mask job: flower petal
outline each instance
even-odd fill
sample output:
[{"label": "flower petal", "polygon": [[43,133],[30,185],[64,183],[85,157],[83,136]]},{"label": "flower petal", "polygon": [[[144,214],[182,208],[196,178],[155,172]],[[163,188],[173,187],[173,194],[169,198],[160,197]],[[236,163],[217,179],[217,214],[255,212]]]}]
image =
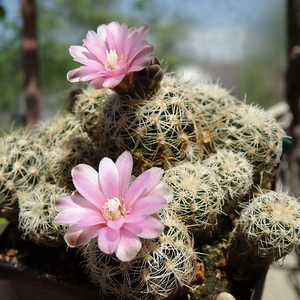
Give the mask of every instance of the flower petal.
[{"label": "flower petal", "polygon": [[119,75],[120,76],[114,77],[106,78],[103,83],[103,87],[108,88],[113,88],[117,86],[122,80],[126,74],[124,71],[123,74]]},{"label": "flower petal", "polygon": [[99,181],[102,192],[106,199],[112,199],[116,197],[118,198],[119,196],[119,176],[117,168],[114,162],[110,158],[106,157],[105,157],[100,161],[99,168]]},{"label": "flower petal", "polygon": [[94,210],[85,208],[79,208],[73,208],[67,209],[58,213],[58,215],[54,218],[54,222],[63,225],[74,224],[85,218],[96,217],[100,220],[99,221],[98,223],[102,223],[105,222],[102,215],[99,211]]},{"label": "flower petal", "polygon": [[141,248],[141,242],[139,238],[134,234],[122,228],[121,230],[120,228],[120,239],[116,249],[115,253],[118,259],[125,262],[125,261],[129,261],[135,258],[137,254]]},{"label": "flower petal", "polygon": [[93,238],[97,236],[97,232],[99,231],[99,226],[94,226],[86,228],[80,228],[75,224],[68,228],[64,236],[64,238],[69,247],[77,247],[79,246],[88,244]]},{"label": "flower petal", "polygon": [[119,230],[115,230],[108,227],[105,227],[101,228],[98,234],[98,245],[100,250],[107,254],[110,254],[114,253],[118,245],[120,238],[120,232]]},{"label": "flower petal", "polygon": [[152,216],[147,216],[144,220],[134,223],[132,223],[124,224],[123,228],[138,236],[139,237],[147,239],[151,239],[155,238],[160,235],[163,231],[164,227],[163,223],[158,219]]},{"label": "flower petal", "polygon": [[115,220],[111,221],[107,221],[107,226],[111,228],[111,229],[118,230],[123,226],[124,222],[124,218],[122,218]]},{"label": "flower petal", "polygon": [[82,66],[78,68],[70,71],[67,73],[67,77],[68,81],[73,82],[86,81],[91,80],[99,76],[98,73],[93,70],[90,69],[90,68],[83,66]]},{"label": "flower petal", "polygon": [[133,159],[131,153],[128,151],[124,151],[118,158],[115,163],[118,170],[119,178],[119,193],[120,197],[124,198],[129,186],[131,180],[133,164]]},{"label": "flower petal", "polygon": [[167,200],[163,197],[159,195],[152,195],[140,198],[139,198],[135,201],[131,207],[130,215],[151,215],[155,213],[156,213],[167,205]]},{"label": "flower petal", "polygon": [[139,222],[145,219],[148,216],[142,215],[135,215],[127,214],[124,218],[124,222],[127,223],[132,223]]},{"label": "flower petal", "polygon": [[147,194],[147,196],[154,195],[160,195],[164,197],[167,201],[168,203],[172,201],[173,197],[173,191],[171,187],[166,183],[162,181],[159,184]]},{"label": "flower petal", "polygon": [[106,220],[100,214],[96,215],[91,214],[84,218],[83,218],[77,222],[77,225],[80,227],[90,227],[95,225],[106,224]]},{"label": "flower petal", "polygon": [[96,78],[90,82],[90,84],[93,88],[98,89],[104,88],[103,87],[103,83],[105,80],[105,78],[103,77],[100,77]]},{"label": "flower petal", "polygon": [[85,164],[79,164],[72,169],[73,182],[76,188],[81,195],[97,207],[101,210],[106,200],[103,195],[99,188],[98,175],[97,171],[90,166]]},{"label": "flower petal", "polygon": [[161,179],[163,172],[164,171],[160,168],[154,167],[139,175],[132,183],[129,188],[125,196],[126,206],[127,208],[132,206],[135,200],[141,197],[142,197],[148,193],[158,185]]},{"label": "flower petal", "polygon": [[90,202],[81,196],[69,195],[61,195],[63,196],[59,196],[55,201],[55,205],[54,203],[55,210],[59,212],[67,209],[74,208],[84,208],[97,209],[97,207]]}]

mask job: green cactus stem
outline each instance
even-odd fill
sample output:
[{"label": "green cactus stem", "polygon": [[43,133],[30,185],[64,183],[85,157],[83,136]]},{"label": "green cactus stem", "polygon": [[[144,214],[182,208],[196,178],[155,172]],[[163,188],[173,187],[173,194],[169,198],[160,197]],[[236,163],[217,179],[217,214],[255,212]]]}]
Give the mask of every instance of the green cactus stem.
[{"label": "green cactus stem", "polygon": [[171,168],[165,172],[163,179],[173,190],[173,199],[170,205],[177,215],[177,217],[191,228],[194,234],[201,237],[210,237],[213,231],[216,227],[218,223],[218,216],[223,213],[222,208],[224,204],[224,193],[213,170],[204,166],[199,162],[194,163],[188,162],[183,163]]},{"label": "green cactus stem", "polygon": [[41,181],[40,183],[36,185],[32,191],[18,193],[19,205],[19,228],[22,233],[22,237],[26,239],[27,238],[36,243],[51,246],[55,246],[63,244],[63,234],[67,228],[52,222],[57,213],[54,208],[54,202],[58,196],[70,193],[68,189],[59,187],[55,184]]},{"label": "green cactus stem", "polygon": [[266,269],[272,264],[283,258],[293,250],[300,242],[300,205],[297,199],[282,192],[269,191],[263,194],[257,194],[249,204],[241,211],[238,223],[231,236],[228,251],[228,266],[238,280],[242,280],[249,279]]}]

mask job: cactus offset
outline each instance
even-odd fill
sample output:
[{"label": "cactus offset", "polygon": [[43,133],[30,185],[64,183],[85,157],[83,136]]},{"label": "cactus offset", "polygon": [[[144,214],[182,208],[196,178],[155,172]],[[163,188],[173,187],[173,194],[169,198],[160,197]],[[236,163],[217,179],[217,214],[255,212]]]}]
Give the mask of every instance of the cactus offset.
[{"label": "cactus offset", "polygon": [[238,279],[247,279],[252,277],[266,269],[273,263],[284,257],[292,251],[294,247],[300,244],[300,205],[297,199],[282,192],[269,191],[264,194],[258,194],[252,200],[241,212],[238,225],[234,230],[231,237],[228,252],[228,263],[233,272]]},{"label": "cactus offset", "polygon": [[226,210],[224,207],[222,211],[229,211],[235,207],[237,203],[240,199],[242,200],[243,196],[248,193],[253,184],[253,167],[245,158],[245,154],[241,153],[235,153],[231,151],[224,149],[219,149],[216,153],[212,154],[207,158],[203,161],[203,165],[213,170],[213,171],[218,179],[220,185],[224,191],[225,202]]},{"label": "cactus offset", "polygon": [[271,113],[263,110],[258,107],[244,104],[235,107],[234,109],[230,108],[224,109],[219,115],[215,117],[214,126],[214,133],[211,142],[212,149],[216,151],[223,148],[230,150],[236,153],[242,152],[254,168],[253,170],[255,174],[259,174],[270,173],[279,162],[282,151],[282,140],[285,135],[284,131],[274,118]]},{"label": "cactus offset", "polygon": [[222,212],[222,208],[224,204],[224,193],[213,170],[210,169],[204,166],[199,162],[194,163],[188,162],[184,162],[166,171],[164,175],[164,180],[173,190],[174,199],[170,205],[177,215],[177,218],[181,220],[189,226],[192,226],[193,232],[205,236],[210,236],[218,221],[218,217]]},{"label": "cactus offset", "polygon": [[45,179],[48,175],[48,169],[46,163],[46,148],[37,143],[35,138],[28,130],[18,130],[8,135],[1,138],[2,150],[2,156],[0,166],[0,208],[2,212],[6,211],[13,214],[17,212],[18,208],[17,201],[18,198],[16,194],[17,191],[31,191],[39,181]]},{"label": "cactus offset", "polygon": [[60,195],[69,193],[69,190],[59,187],[55,184],[41,181],[40,183],[36,185],[32,191],[18,193],[19,205],[19,227],[23,235],[23,238],[28,238],[34,242],[56,247],[57,244],[62,244],[63,238],[62,240],[63,233],[67,229],[52,222],[57,213],[54,209],[54,200]]}]

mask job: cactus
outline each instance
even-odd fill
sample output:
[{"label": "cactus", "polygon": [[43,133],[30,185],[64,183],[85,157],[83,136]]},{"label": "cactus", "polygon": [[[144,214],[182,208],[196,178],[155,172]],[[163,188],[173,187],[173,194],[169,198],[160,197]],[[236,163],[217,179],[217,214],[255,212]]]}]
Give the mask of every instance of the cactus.
[{"label": "cactus", "polygon": [[57,246],[58,244],[62,244],[63,238],[62,240],[63,233],[67,229],[52,222],[57,213],[54,209],[54,202],[59,195],[67,194],[69,192],[66,188],[62,188],[52,183],[44,182],[42,181],[34,187],[31,191],[18,192],[19,206],[19,227],[22,233],[22,238],[27,238],[39,244],[43,244],[51,246]]},{"label": "cactus", "polygon": [[228,263],[236,278],[241,279],[249,279],[265,269],[268,269],[270,265],[284,257],[292,251],[294,247],[300,244],[300,205],[296,199],[283,192],[269,191],[265,193],[257,194],[247,206],[241,212],[237,227],[234,230],[229,241],[228,254]]},{"label": "cactus", "polygon": [[[71,53],[75,60],[88,62],[87,66],[73,70],[67,74],[70,81],[92,80],[91,84],[101,90],[89,87],[82,89],[78,86],[71,96],[68,110],[60,112],[52,118],[39,124],[34,132],[19,130],[0,139],[0,216],[18,217],[18,225],[23,237],[39,244],[58,246],[57,253],[66,248],[59,247],[66,228],[52,223],[56,214],[52,204],[59,195],[72,193],[72,197],[65,197],[55,209],[66,206],[74,221],[91,228],[83,234],[73,223],[65,235],[75,237],[69,245],[74,247],[89,243],[80,249],[86,261],[86,269],[93,283],[101,288],[101,293],[128,300],[176,298],[181,292],[188,292],[193,283],[203,286],[195,293],[190,293],[189,298],[213,297],[230,287],[232,276],[225,275],[221,285],[217,289],[216,270],[221,278],[224,273],[224,249],[226,249],[227,269],[238,280],[250,279],[276,261],[282,258],[300,243],[300,207],[296,199],[282,192],[260,191],[271,182],[269,177],[280,160],[284,131],[270,113],[239,100],[217,84],[200,84],[192,86],[169,74],[165,75],[157,58],[148,56],[153,49],[144,39],[147,27],[128,29],[114,21],[110,26],[102,26],[103,34],[88,32],[86,47],[77,46],[71,48]],[[112,226],[123,226],[122,221],[139,223],[137,227],[127,225],[131,231],[147,230],[142,208],[138,215],[130,216],[112,190],[123,192],[129,185],[130,175],[137,176],[151,167],[162,167],[165,171],[162,179],[173,189],[174,199],[159,214],[165,227],[161,235],[162,226],[152,227],[150,239],[141,239],[142,246],[136,257],[129,261],[117,257],[111,249],[119,242],[118,231],[104,231],[100,233],[115,232],[114,240],[109,247],[99,249],[95,236],[102,230],[103,221]],[[102,169],[97,179],[94,170],[104,156],[115,160],[126,150],[131,152],[133,159],[133,172],[131,172],[132,161],[117,160],[118,166],[110,175]],[[202,265],[213,264],[212,268],[206,267],[207,275],[199,274],[199,263],[194,247],[194,238],[198,250],[204,253]],[[95,213],[94,207],[98,202],[83,201],[95,197],[104,205],[107,216]],[[158,197],[155,206],[152,202],[155,192],[147,194],[147,208],[167,204]],[[74,190],[71,174],[72,168],[81,163],[90,165],[73,172],[74,183],[84,197],[80,197]],[[133,194],[143,193],[144,185],[135,184],[129,191]],[[153,176],[150,172],[137,180],[144,183]],[[117,50],[105,49],[107,45],[119,45]],[[117,179],[124,184],[124,190],[120,187]],[[100,67],[101,72],[96,72],[94,66]],[[109,41],[95,42],[107,37]],[[115,37],[118,28],[123,30]],[[136,44],[138,36],[143,40]],[[162,189],[162,199],[166,190]],[[95,57],[102,52],[100,59]],[[79,211],[77,204],[84,209]],[[132,46],[133,52],[127,53]]]},{"label": "cactus", "polygon": [[226,210],[223,206],[223,211],[229,211],[234,208],[239,200],[242,200],[243,196],[248,193],[253,184],[253,167],[245,158],[245,154],[241,153],[235,153],[229,150],[225,149],[219,149],[216,153],[212,154],[207,158],[203,161],[203,165],[213,170],[213,171],[218,179],[220,185],[224,191],[225,202],[227,207]]},{"label": "cactus", "polygon": [[113,94],[112,90],[107,89],[103,89],[97,90],[89,86],[85,89],[83,89],[81,93],[77,95],[72,110],[74,113],[76,118],[81,125],[83,130],[88,133],[88,134],[92,139],[96,135],[97,127],[98,120],[102,110],[104,102],[107,96]]},{"label": "cactus", "polygon": [[166,171],[164,175],[164,180],[173,190],[174,197],[171,204],[172,208],[176,213],[178,218],[188,225],[192,227],[194,233],[199,233],[203,236],[210,236],[218,221],[218,217],[222,212],[222,208],[224,204],[224,193],[220,186],[214,171],[204,166],[199,162],[195,163],[185,162]]},{"label": "cactus", "polygon": [[75,136],[88,136],[83,130],[79,120],[76,119],[75,115],[67,111],[61,111],[53,117],[41,123],[37,126],[35,134],[37,140],[38,139],[40,144],[44,145],[49,151],[61,147],[62,142],[67,141],[70,137]]},{"label": "cactus", "polygon": [[274,118],[271,113],[263,110],[259,107],[245,104],[241,104],[232,109],[232,107],[225,108],[219,115],[215,116],[214,125],[213,136],[211,140],[211,146],[214,152],[224,148],[232,151],[236,153],[242,152],[250,163],[253,165],[254,174],[259,174],[270,173],[278,163],[279,163],[282,151],[282,139],[285,135],[284,131]]},{"label": "cactus", "polygon": [[197,101],[192,97],[193,93],[189,85],[178,83],[175,79],[170,76],[165,76],[160,90],[148,100],[132,98],[118,95],[114,95],[108,98],[103,109],[103,114],[99,121],[98,133],[99,133],[100,148],[104,156],[115,158],[120,155],[123,151],[127,150],[131,151],[135,161],[135,165],[136,173],[140,173],[146,169],[154,166],[158,166],[166,169],[175,164],[183,160],[193,161],[202,158],[203,153],[201,128],[200,124],[202,119],[201,112],[201,107]]},{"label": "cactus", "polygon": [[48,175],[48,170],[46,162],[46,149],[38,143],[29,131],[21,129],[1,138],[2,149],[1,150],[2,154],[0,166],[0,208],[3,213],[15,214],[18,210],[17,196],[16,191],[31,191],[40,180],[44,180]]},{"label": "cactus", "polygon": [[75,189],[72,182],[71,172],[72,168],[81,163],[89,164],[95,168],[97,168],[99,161],[99,156],[93,144],[88,137],[69,136],[68,140],[63,141],[59,147],[52,150],[47,158],[50,166],[49,171],[52,177],[58,186],[67,188],[71,190]]},{"label": "cactus", "polygon": [[87,269],[92,279],[93,283],[100,287],[100,291],[103,295],[114,295],[121,299],[128,299],[132,300],[145,299],[163,299],[167,297],[173,297],[183,289],[189,287],[195,276],[195,269],[197,257],[193,249],[193,242],[185,226],[171,215],[167,210],[163,210],[161,214],[165,227],[164,231],[158,238],[151,240],[143,240],[141,249],[136,258],[128,262],[121,262],[113,255],[107,255],[100,251],[94,239],[83,251],[87,264]]}]

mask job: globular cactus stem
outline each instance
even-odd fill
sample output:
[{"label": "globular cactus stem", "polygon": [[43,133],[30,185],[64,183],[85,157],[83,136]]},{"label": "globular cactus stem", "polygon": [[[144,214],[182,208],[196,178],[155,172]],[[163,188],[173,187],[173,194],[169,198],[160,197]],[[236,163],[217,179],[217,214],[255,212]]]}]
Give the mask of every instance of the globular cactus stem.
[{"label": "globular cactus stem", "polygon": [[219,149],[227,149],[237,153],[243,152],[246,158],[253,166],[254,174],[262,178],[265,173],[268,174],[276,167],[280,160],[282,152],[282,139],[286,135],[284,131],[270,112],[265,111],[256,106],[240,103],[233,111],[232,107],[227,107],[214,118],[212,129],[211,149],[215,152]]},{"label": "globular cactus stem", "polygon": [[196,235],[204,238],[211,236],[218,223],[218,216],[222,214],[222,208],[224,204],[224,193],[214,172],[210,168],[206,167],[199,162],[194,163],[190,162],[185,162],[167,170],[164,175],[164,180],[173,190],[173,199],[170,205],[176,214],[178,219],[184,222]]},{"label": "globular cactus stem", "polygon": [[233,209],[238,205],[239,201],[243,202],[243,197],[248,193],[253,184],[253,167],[248,161],[245,157],[245,153],[235,153],[229,150],[225,149],[221,149],[211,155],[203,161],[203,165],[213,170],[218,181],[224,192],[225,204],[223,208],[223,212],[229,212]]},{"label": "globular cactus stem", "polygon": [[103,112],[98,124],[98,137],[97,139],[100,143],[100,148],[104,155],[116,159],[123,151],[128,150],[132,153],[135,163],[135,172],[138,174],[153,166],[157,166],[166,169],[175,164],[184,160],[192,161],[202,158],[203,151],[202,142],[203,140],[201,132],[202,108],[198,101],[195,100],[196,94],[191,91],[191,86],[187,84],[178,83],[175,78],[165,75],[161,89],[149,99],[137,98],[132,98],[128,96],[115,95],[108,97],[103,108]]},{"label": "globular cactus stem", "polygon": [[59,195],[63,195],[71,192],[65,188],[61,188],[55,184],[41,181],[35,188],[27,192],[18,192],[19,204],[19,228],[22,233],[22,238],[27,238],[38,244],[44,244],[50,246],[56,246],[63,243],[63,234],[67,228],[63,226],[53,223],[54,218],[57,214],[54,208],[54,202]]},{"label": "globular cactus stem", "polygon": [[185,288],[189,288],[194,279],[197,265],[197,256],[193,248],[193,241],[184,224],[177,220],[166,210],[162,210],[160,215],[165,226],[164,232],[158,238],[151,240],[142,240],[142,247],[135,258],[128,262],[123,262],[117,259],[115,255],[109,255],[100,251],[95,240],[91,241],[89,245],[85,248],[83,253],[86,259],[88,271],[94,284],[100,287],[100,291],[104,298],[113,295],[119,299],[133,300],[162,299],[172,299]]},{"label": "globular cactus stem", "polygon": [[300,244],[300,205],[297,199],[282,192],[269,191],[269,192],[256,195],[253,199],[241,212],[237,227],[234,230],[230,239],[228,250],[228,265],[236,279],[243,280],[250,279],[266,269],[272,264],[284,257],[292,251],[294,247]]},{"label": "globular cactus stem", "polygon": [[48,169],[46,159],[47,149],[41,145],[31,133],[25,129],[21,129],[5,136],[0,139],[1,148],[0,171],[0,214],[8,218],[12,215],[17,214],[18,210],[18,201],[17,191],[31,191],[39,181],[45,179],[48,175]]}]

